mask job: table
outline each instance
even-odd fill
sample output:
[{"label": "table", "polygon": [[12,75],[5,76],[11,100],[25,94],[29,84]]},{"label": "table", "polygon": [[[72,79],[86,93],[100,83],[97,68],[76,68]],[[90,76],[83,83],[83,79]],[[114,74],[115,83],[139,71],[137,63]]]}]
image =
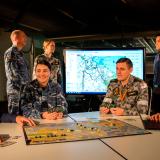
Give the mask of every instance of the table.
[{"label": "table", "polygon": [[[111,146],[117,151],[125,157],[130,160],[159,160],[160,158],[160,131],[153,131],[152,129],[151,133],[153,134],[147,134],[143,135],[120,137],[108,139],[103,139],[103,141]],[[125,120],[127,118],[125,117],[120,118],[122,119],[128,123],[135,125],[135,126],[143,128],[142,122],[141,121],[139,117],[134,118],[135,121],[131,121]]]},{"label": "table", "polygon": [[[17,160],[21,159],[26,160],[51,160],[55,159],[60,160],[115,160],[122,160],[126,159],[133,160],[143,160],[143,159],[147,160],[151,159],[158,160],[160,159],[160,131],[152,131],[151,130],[152,134],[142,135],[130,136],[111,138],[107,138],[95,140],[82,141],[59,143],[48,144],[36,145],[26,145],[25,142],[22,128],[18,124],[14,123],[0,123],[0,133],[5,134],[9,133],[12,136],[21,136],[20,138],[15,140],[17,143],[9,146],[0,148],[0,158],[7,160]],[[44,120],[40,120],[41,123],[62,123],[72,122],[75,120],[79,121],[80,120],[84,120],[97,118],[101,118],[98,112],[86,112],[80,113],[69,114],[69,116],[61,120],[51,121]],[[138,116],[118,116],[116,118],[137,126],[142,128],[142,124]],[[106,116],[110,118],[115,118],[115,116],[111,115]]]},{"label": "table", "polygon": [[[150,132],[153,134],[138,135],[132,136],[117,137],[111,138],[106,138],[102,139],[102,141],[110,146],[125,157],[126,159],[133,160],[151,160],[151,159],[155,160],[159,160],[160,158],[160,131],[151,130]],[[143,125],[141,120],[139,116],[117,116],[111,115],[109,114],[102,118],[99,113],[100,112],[89,112],[91,113],[83,112],[85,113],[80,113],[70,114],[71,117],[78,121],[79,120],[84,120],[98,118],[102,119],[109,118],[115,118],[123,121],[141,128],[143,128]],[[141,116],[144,118],[146,118],[145,114]]]},{"label": "table", "polygon": [[[52,144],[32,145],[26,145],[25,142],[23,133],[22,129],[18,124],[14,123],[1,123],[0,126],[0,132],[1,134],[5,134],[9,133],[11,136],[15,136],[20,135],[21,137],[14,141],[17,141],[17,143],[6,147],[1,147],[0,150],[0,157],[1,159],[10,160],[21,160],[19,159],[28,160],[54,160],[52,159],[59,160],[108,160],[106,159],[113,160],[125,160],[121,156],[116,153],[99,140],[95,140],[81,141],[74,142],[56,143]],[[71,118],[67,117],[62,120],[58,120],[55,122],[60,123],[65,122],[69,122],[73,121]],[[51,121],[41,120],[41,122],[46,123],[50,122],[51,123],[56,121]]]}]

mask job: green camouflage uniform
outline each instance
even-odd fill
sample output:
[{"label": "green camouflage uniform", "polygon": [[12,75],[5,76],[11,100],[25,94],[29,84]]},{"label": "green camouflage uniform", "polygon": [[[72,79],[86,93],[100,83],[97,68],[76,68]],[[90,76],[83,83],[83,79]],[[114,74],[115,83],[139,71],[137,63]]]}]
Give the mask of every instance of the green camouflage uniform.
[{"label": "green camouflage uniform", "polygon": [[[124,86],[116,79],[111,80],[109,85],[108,86],[107,93],[100,107],[105,107],[110,108],[119,107],[124,109],[124,115],[138,115],[137,108],[140,113],[146,114],[148,110],[148,87],[146,83],[142,80],[138,78],[131,75],[127,84]],[[120,89],[122,93],[126,92],[126,95],[123,101],[120,98]]]}]

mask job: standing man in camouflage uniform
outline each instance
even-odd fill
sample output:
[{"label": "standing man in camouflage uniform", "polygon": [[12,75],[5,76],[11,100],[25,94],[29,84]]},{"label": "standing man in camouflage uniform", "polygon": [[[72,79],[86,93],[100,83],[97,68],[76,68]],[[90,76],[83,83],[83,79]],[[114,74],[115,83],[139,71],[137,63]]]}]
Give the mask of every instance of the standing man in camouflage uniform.
[{"label": "standing man in camouflage uniform", "polygon": [[39,59],[35,67],[35,71],[36,79],[30,82],[24,86],[22,91],[21,93],[20,104],[22,112],[25,117],[34,118],[40,118],[44,119],[53,120],[62,118],[64,114],[67,114],[67,108],[68,106],[66,101],[64,97],[60,86],[58,83],[54,83],[53,81],[49,79],[51,74],[51,66],[49,62],[44,59]]},{"label": "standing man in camouflage uniform", "polygon": [[146,83],[142,80],[138,78],[131,75],[131,73],[133,70],[133,65],[130,59],[126,58],[120,58],[116,63],[116,69],[117,79],[115,79],[111,80],[109,85],[108,86],[107,94],[106,95],[104,99],[102,104],[100,106],[100,112],[102,113],[106,113],[111,112],[112,114],[119,115],[138,115],[138,112],[146,114],[148,109],[148,88]]},{"label": "standing man in camouflage uniform", "polygon": [[152,112],[155,113],[160,112],[159,99],[160,101],[160,35],[159,33],[156,37],[155,45],[157,52],[157,53],[154,59],[154,63],[153,68],[154,72],[153,83],[153,91],[152,106]]},{"label": "standing man in camouflage uniform", "polygon": [[8,105],[8,111],[9,113],[18,115],[19,113],[19,97],[21,85],[25,84],[28,80],[29,82],[29,72],[27,64],[23,56],[23,52],[21,51],[26,44],[27,37],[25,33],[23,31],[19,30],[14,30],[11,34],[11,36],[10,37],[13,45],[6,51],[4,55],[5,69],[7,80],[7,87]]},{"label": "standing man in camouflage uniform", "polygon": [[62,77],[61,66],[60,60],[54,57],[55,47],[55,42],[53,40],[49,39],[50,40],[45,40],[43,43],[44,54],[40,55],[35,58],[33,72],[32,79],[36,79],[35,72],[35,67],[37,63],[37,60],[40,59],[45,59],[50,63],[51,67],[51,75],[50,79],[55,83],[59,83],[61,86],[62,81]]}]

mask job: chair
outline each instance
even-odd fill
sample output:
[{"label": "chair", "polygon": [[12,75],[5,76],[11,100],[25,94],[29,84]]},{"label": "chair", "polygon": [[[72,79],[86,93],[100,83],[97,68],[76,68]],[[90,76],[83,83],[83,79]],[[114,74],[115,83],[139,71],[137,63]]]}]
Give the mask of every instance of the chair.
[{"label": "chair", "polygon": [[149,98],[148,103],[148,109],[147,114],[150,115],[151,113],[152,99],[152,87],[148,86],[148,96],[149,94],[148,100]]}]

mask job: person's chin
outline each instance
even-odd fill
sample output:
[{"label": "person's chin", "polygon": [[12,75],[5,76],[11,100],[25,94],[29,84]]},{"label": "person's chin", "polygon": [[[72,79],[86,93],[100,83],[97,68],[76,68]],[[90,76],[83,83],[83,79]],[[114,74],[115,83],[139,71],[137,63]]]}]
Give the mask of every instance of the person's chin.
[{"label": "person's chin", "polygon": [[43,79],[39,79],[39,82],[43,83],[47,81]]},{"label": "person's chin", "polygon": [[117,78],[120,82],[122,79],[121,77],[117,77]]},{"label": "person's chin", "polygon": [[45,83],[47,81],[45,80],[41,80],[42,83]]}]

